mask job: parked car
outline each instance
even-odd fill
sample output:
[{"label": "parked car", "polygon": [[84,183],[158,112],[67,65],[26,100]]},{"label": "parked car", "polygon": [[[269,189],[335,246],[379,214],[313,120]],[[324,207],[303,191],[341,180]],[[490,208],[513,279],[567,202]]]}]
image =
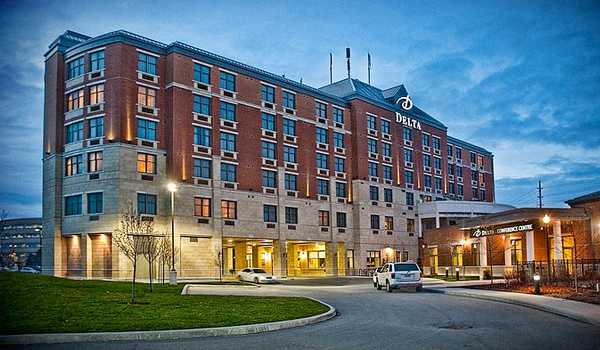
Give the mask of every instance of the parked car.
[{"label": "parked car", "polygon": [[417,264],[413,262],[398,262],[385,264],[377,274],[377,289],[381,289],[385,285],[386,291],[391,292],[397,288],[414,288],[419,292],[422,288],[421,271]]},{"label": "parked car", "polygon": [[268,274],[267,272],[262,269],[256,268],[244,268],[238,275],[238,279],[241,281],[245,281],[257,283],[274,283],[275,281],[272,275]]},{"label": "parked car", "polygon": [[31,267],[23,267],[20,271],[20,272],[27,273],[39,274],[40,272],[37,270]]},{"label": "parked car", "polygon": [[381,270],[384,267],[382,266],[381,266],[377,268],[373,271],[372,280],[373,278],[373,284],[374,288],[377,288],[378,284],[378,274]]}]

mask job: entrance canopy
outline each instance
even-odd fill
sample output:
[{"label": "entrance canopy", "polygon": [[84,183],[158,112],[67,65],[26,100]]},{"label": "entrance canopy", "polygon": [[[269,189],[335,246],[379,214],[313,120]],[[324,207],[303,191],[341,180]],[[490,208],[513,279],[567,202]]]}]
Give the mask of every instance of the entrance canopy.
[{"label": "entrance canopy", "polygon": [[[466,219],[459,223],[459,228],[463,230],[472,230],[474,232],[480,229],[480,236],[485,236],[495,234],[500,234],[530,230],[542,225],[558,221],[577,220],[590,220],[590,215],[582,208],[519,208],[473,218]],[[542,222],[546,215],[550,220],[546,223]],[[494,228],[493,232],[489,232],[490,227]]]}]

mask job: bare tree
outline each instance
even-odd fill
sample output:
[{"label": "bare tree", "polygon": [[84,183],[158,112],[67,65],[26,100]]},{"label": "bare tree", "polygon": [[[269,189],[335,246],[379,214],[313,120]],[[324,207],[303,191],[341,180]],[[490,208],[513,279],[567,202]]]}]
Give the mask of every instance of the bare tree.
[{"label": "bare tree", "polygon": [[161,251],[163,247],[162,241],[164,241],[165,236],[152,233],[147,235],[139,237],[143,238],[143,242],[144,246],[143,255],[148,261],[150,289],[151,293],[153,290],[153,285],[152,281],[153,273],[153,265],[161,255]]},{"label": "bare tree", "polygon": [[171,240],[165,235],[159,242],[159,249],[160,253],[158,258],[162,267],[162,281],[164,285],[165,279],[164,280],[165,275],[164,271],[165,265],[170,271],[172,268],[172,255],[177,255],[179,251],[177,247],[172,254],[172,251]]},{"label": "bare tree", "polygon": [[223,263],[222,252],[218,244],[215,244],[213,248],[213,258],[215,266],[217,266],[219,270],[219,281],[222,282],[223,278]]},{"label": "bare tree", "polygon": [[135,288],[137,267],[137,256],[144,251],[144,239],[140,239],[140,236],[154,233],[153,232],[153,225],[151,221],[146,221],[133,209],[133,205],[131,203],[122,215],[119,224],[118,228],[114,230],[112,240],[116,247],[131,261],[133,269],[132,280],[132,288],[131,303],[136,303],[136,292]]}]

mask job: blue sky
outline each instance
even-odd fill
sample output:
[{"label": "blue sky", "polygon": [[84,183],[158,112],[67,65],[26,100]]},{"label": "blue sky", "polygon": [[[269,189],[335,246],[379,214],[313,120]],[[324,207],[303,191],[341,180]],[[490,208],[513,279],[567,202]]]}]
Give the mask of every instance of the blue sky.
[{"label": "blue sky", "polygon": [[4,1],[0,4],[1,53],[0,58],[0,163],[0,208],[8,211],[11,217],[41,215],[41,177],[43,98],[43,55],[49,43],[67,29],[93,36],[117,29],[125,29],[167,43],[178,40],[267,70],[318,87],[328,83],[328,52],[334,52],[334,81],[345,77],[344,48],[350,45],[353,55],[353,76],[366,81],[366,56],[371,51],[373,64],[372,85],[385,88],[404,83],[416,104],[448,126],[450,134],[485,147],[495,153],[496,201],[520,206],[536,206],[536,181],[543,180],[546,206],[564,206],[563,201],[578,195],[600,189],[600,20],[599,2],[561,1],[496,2],[350,1],[199,2],[109,1],[50,2]]}]

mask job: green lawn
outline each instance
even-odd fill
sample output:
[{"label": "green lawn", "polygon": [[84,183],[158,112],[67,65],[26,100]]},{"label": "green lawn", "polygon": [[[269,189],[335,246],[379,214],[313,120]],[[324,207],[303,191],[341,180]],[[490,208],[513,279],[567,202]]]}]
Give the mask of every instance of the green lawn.
[{"label": "green lawn", "polygon": [[268,322],[305,317],[328,311],[328,307],[309,299],[296,297],[214,296],[180,296],[182,286],[156,285],[154,292],[150,293],[146,284],[137,284],[138,304],[129,304],[131,284],[126,282],[86,281],[78,281],[24,273],[0,272],[0,334],[113,331],[153,330],[216,327]]}]

